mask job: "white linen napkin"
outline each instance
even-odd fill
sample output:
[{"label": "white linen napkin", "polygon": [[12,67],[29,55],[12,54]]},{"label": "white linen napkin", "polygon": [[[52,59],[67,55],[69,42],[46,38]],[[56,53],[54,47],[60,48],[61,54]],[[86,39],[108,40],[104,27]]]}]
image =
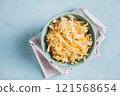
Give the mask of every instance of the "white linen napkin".
[{"label": "white linen napkin", "polygon": [[[48,78],[60,72],[60,73],[65,74],[66,74],[73,70],[76,67],[71,67],[69,68],[65,67],[61,67],[55,64],[54,64],[48,60],[46,56],[44,54],[41,47],[40,40],[41,36],[41,32],[36,36],[34,37],[30,40],[29,41],[33,49],[35,54],[42,69],[46,78]],[[93,26],[96,34],[96,44],[95,49],[93,53],[89,59],[87,60],[90,60],[96,57],[100,56],[99,50],[98,50],[102,41],[106,38],[105,37],[104,35],[106,31],[106,27],[98,20],[86,9],[82,7],[81,7],[71,12],[77,13],[81,15],[89,20]]]}]

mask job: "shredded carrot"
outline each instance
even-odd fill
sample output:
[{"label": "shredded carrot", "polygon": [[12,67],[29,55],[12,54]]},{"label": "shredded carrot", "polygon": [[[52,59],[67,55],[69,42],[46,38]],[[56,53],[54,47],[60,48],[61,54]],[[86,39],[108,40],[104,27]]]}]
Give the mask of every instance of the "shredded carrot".
[{"label": "shredded carrot", "polygon": [[52,49],[52,52],[56,52],[55,51],[52,47],[51,51]]},{"label": "shredded carrot", "polygon": [[61,58],[64,59],[64,55],[61,55]]},{"label": "shredded carrot", "polygon": [[85,38],[85,39],[89,38],[88,34]]},{"label": "shredded carrot", "polygon": [[51,42],[51,40],[46,40],[46,42]]},{"label": "shredded carrot", "polygon": [[55,27],[56,26],[59,24],[55,23]]},{"label": "shredded carrot", "polygon": [[80,49],[82,48],[78,45],[80,44],[77,44],[77,48],[81,48]]},{"label": "shredded carrot", "polygon": [[73,31],[72,33],[71,31],[70,34],[74,35]]}]

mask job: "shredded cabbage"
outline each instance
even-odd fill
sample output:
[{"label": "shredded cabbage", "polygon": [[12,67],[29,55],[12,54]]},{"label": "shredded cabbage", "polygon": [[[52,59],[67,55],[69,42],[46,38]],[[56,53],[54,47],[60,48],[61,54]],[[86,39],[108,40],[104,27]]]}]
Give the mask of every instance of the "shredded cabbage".
[{"label": "shredded cabbage", "polygon": [[57,60],[57,61],[61,63],[66,62],[67,64],[67,62],[71,64],[74,64],[83,59],[84,61],[85,59],[88,54],[89,56],[88,51],[91,47],[93,43],[92,36],[92,35],[87,33],[88,31],[88,23],[85,24],[84,21],[77,20],[74,16],[70,15],[67,16],[69,17],[62,17],[58,20],[53,20],[53,21],[49,27],[49,30],[46,36],[47,40],[46,41],[48,45],[47,51],[53,53],[51,54],[53,58]]}]

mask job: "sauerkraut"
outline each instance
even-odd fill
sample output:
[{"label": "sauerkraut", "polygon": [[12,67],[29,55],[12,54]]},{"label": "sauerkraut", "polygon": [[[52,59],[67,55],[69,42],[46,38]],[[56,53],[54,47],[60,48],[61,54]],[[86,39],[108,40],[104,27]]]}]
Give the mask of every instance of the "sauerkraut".
[{"label": "sauerkraut", "polygon": [[77,20],[77,18],[72,15],[68,15],[67,17],[61,17],[61,18],[57,20],[53,20],[49,27],[48,34],[47,32],[46,38],[47,48],[47,52],[50,52],[52,57],[58,61],[60,63],[66,63],[75,64],[79,61],[83,59],[85,60],[85,59],[88,54],[89,56],[88,51],[92,46],[93,42],[92,38],[92,34],[88,34],[89,27],[87,27],[88,25],[88,23],[85,24],[84,21]]}]

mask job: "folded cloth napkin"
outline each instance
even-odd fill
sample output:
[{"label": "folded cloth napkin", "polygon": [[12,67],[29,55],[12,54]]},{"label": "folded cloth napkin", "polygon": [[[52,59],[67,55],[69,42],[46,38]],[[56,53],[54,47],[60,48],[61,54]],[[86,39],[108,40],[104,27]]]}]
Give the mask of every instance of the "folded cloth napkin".
[{"label": "folded cloth napkin", "polygon": [[[60,73],[65,74],[66,74],[73,70],[76,67],[71,67],[69,68],[65,67],[61,67],[55,64],[54,64],[50,61],[48,59],[44,54],[41,47],[40,40],[41,36],[41,32],[36,36],[34,37],[30,40],[29,41],[33,49],[35,54],[42,69],[46,78],[48,78],[60,72]],[[98,20],[90,13],[89,12],[88,10],[82,7],[81,7],[71,12],[77,13],[83,16],[89,20],[92,24],[94,28],[96,35],[96,44],[95,49],[93,53],[89,59],[88,60],[92,59],[96,57],[100,56],[98,49],[99,48],[101,43],[105,38],[104,33],[105,35],[106,29],[106,27]]]}]

